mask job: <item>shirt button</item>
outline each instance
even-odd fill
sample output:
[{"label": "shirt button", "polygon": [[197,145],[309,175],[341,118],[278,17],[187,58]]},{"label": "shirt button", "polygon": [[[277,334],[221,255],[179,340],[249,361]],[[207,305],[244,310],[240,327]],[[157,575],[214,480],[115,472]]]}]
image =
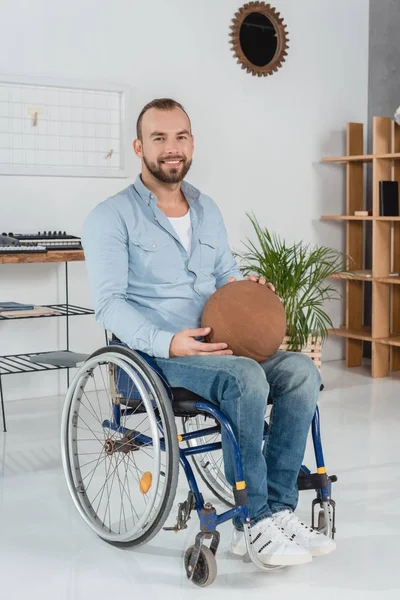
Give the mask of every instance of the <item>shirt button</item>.
[{"label": "shirt button", "polygon": [[155,244],[153,244],[152,247],[155,248],[158,246]]}]

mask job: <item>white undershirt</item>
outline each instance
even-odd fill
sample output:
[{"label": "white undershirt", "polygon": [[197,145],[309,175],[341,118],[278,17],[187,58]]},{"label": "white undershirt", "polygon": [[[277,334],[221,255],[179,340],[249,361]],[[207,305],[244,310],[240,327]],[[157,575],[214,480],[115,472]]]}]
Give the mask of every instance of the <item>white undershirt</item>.
[{"label": "white undershirt", "polygon": [[171,224],[174,228],[177,234],[180,239],[182,244],[185,248],[188,254],[190,254],[191,244],[192,230],[190,212],[190,208],[185,216],[179,217],[168,217]]}]

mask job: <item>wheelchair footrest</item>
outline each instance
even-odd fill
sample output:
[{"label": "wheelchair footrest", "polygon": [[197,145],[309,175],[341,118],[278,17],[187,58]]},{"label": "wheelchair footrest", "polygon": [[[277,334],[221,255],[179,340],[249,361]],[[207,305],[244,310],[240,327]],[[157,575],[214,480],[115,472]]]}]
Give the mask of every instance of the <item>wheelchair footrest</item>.
[{"label": "wheelchair footrest", "polygon": [[163,527],[163,531],[173,531],[177,532],[183,529],[186,529],[188,520],[190,520],[192,510],[196,508],[195,497],[192,491],[188,491],[188,496],[185,502],[178,504],[178,510],[177,523],[172,527]]},{"label": "wheelchair footrest", "polygon": [[333,482],[337,481],[337,477],[333,475],[334,476],[329,476],[326,474],[317,474],[319,473],[309,474],[301,473],[298,478],[298,487],[299,491],[310,490],[314,490],[327,489],[329,482],[333,483]]}]

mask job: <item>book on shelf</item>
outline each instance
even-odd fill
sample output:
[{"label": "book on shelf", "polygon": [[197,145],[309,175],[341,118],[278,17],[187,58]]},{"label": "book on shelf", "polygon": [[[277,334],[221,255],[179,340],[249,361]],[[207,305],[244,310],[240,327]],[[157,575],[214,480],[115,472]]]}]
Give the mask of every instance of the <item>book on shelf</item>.
[{"label": "book on shelf", "polygon": [[354,215],[357,216],[372,216],[372,211],[368,210],[356,210],[355,212],[354,210]]},{"label": "book on shelf", "polygon": [[32,310],[35,306],[31,304],[26,304],[9,301],[10,302],[0,302],[0,312],[5,311],[19,311]]},{"label": "book on shelf", "polygon": [[0,316],[10,318],[32,317],[45,316],[53,316],[62,315],[63,313],[55,309],[41,306],[33,306],[32,309],[22,310],[23,309],[13,310],[0,310]]}]

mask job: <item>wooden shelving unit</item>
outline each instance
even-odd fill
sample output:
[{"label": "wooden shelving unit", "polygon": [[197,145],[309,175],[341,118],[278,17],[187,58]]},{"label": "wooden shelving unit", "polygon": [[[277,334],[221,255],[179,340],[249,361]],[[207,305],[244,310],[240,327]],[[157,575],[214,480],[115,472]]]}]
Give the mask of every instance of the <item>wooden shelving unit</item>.
[{"label": "wooden shelving unit", "polygon": [[[373,117],[373,153],[369,155],[363,154],[364,144],[364,132],[362,123],[348,123],[346,156],[321,159],[325,163],[342,163],[346,165],[346,215],[323,216],[322,220],[344,221],[346,229],[346,253],[352,258],[351,270],[357,271],[357,275],[350,277],[346,274],[336,276],[346,280],[346,321],[344,326],[333,330],[329,333],[346,338],[346,363],[348,367],[361,366],[363,359],[363,342],[372,342],[372,360],[371,373],[372,377],[385,377],[392,371],[400,371],[400,276],[391,276],[390,273],[400,273],[400,217],[381,217],[379,207],[379,180],[395,180],[400,182],[400,128],[392,119],[384,117]],[[364,164],[372,164],[373,195],[372,208],[372,216],[354,216],[355,211],[364,210]],[[372,222],[372,268],[370,272],[364,269],[365,241],[364,222]],[[365,326],[363,306],[364,285],[372,285],[372,326]]]}]

